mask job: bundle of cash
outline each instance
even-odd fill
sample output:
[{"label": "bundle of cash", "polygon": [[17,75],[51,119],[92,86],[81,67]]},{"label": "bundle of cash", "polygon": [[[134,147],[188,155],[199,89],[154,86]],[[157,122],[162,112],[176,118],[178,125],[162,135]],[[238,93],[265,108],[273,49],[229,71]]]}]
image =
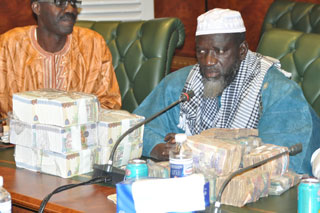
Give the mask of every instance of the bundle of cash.
[{"label": "bundle of cash", "polygon": [[150,159],[147,160],[148,172],[148,177],[163,178],[169,178],[170,176],[170,166],[169,161],[167,161],[155,162]]},{"label": "bundle of cash", "polygon": [[[98,143],[97,154],[95,157],[95,164],[106,164],[109,159],[111,151],[113,148],[117,139],[129,129],[133,127],[140,122],[144,120],[144,117],[133,114],[123,110],[111,110],[101,109],[99,113],[98,132]],[[114,166],[119,167],[127,165],[129,160],[136,158],[140,158],[142,154],[143,141],[143,137],[144,125],[138,128],[133,131],[123,139],[117,148],[114,158]]]},{"label": "bundle of cash", "polygon": [[286,191],[290,188],[298,184],[300,181],[302,177],[302,175],[300,175],[290,170],[289,171],[282,175],[272,176],[270,182],[269,191],[269,195],[280,195]]},{"label": "bundle of cash", "polygon": [[93,122],[97,122],[98,118],[98,109],[99,103],[97,97],[91,94],[76,92],[69,92],[51,89],[41,89],[43,90],[21,92],[13,94],[13,114],[17,119],[30,124],[38,123],[61,126],[62,127]]},{"label": "bundle of cash", "polygon": [[40,149],[34,149],[29,147],[25,147],[20,145],[15,145],[15,158],[16,166],[20,168],[24,168],[33,171],[41,172],[66,178],[72,177],[81,174],[91,172],[93,169],[93,157],[95,153],[95,147],[90,148],[73,153],[63,154],[44,150]]},{"label": "bundle of cash", "polygon": [[[280,153],[287,151],[288,149],[287,147],[283,147],[271,144],[265,144],[253,150],[248,154],[243,156],[243,167],[246,167],[259,162],[266,159],[274,156]],[[264,164],[258,167],[256,167],[262,171],[267,171],[269,172],[271,176],[280,175],[282,175],[288,171],[289,161],[289,154],[284,154],[284,155]]]},{"label": "bundle of cash", "polygon": [[[244,206],[245,204],[257,201],[260,197],[264,197],[268,196],[268,187],[270,183],[270,176],[268,172],[260,171],[255,169],[250,171],[249,171],[235,177],[230,181],[224,190],[222,194],[221,201],[222,204],[230,205],[240,207]],[[212,198],[215,200],[222,185],[225,180],[226,180],[227,176],[216,177],[215,184],[215,188],[211,191],[213,194]]]},{"label": "bundle of cash", "polygon": [[202,131],[200,134],[207,137],[210,137],[224,139],[233,139],[245,137],[254,136],[258,136],[258,130],[256,129],[241,129],[237,128],[233,129],[221,128],[212,128]]},{"label": "bundle of cash", "polygon": [[11,119],[10,122],[10,139],[11,143],[35,149],[41,149],[47,151],[51,151],[59,153],[71,153],[83,150],[96,145],[97,137],[97,123],[90,123],[65,127],[43,124],[31,124],[20,121],[21,120]]},{"label": "bundle of cash", "polygon": [[192,150],[193,155],[194,167],[195,171],[198,172],[211,173],[209,174],[220,176],[229,174],[234,171],[238,169],[240,164],[241,158],[241,145],[237,143],[231,142],[227,140],[224,140],[206,137],[201,135],[195,135],[193,136],[189,136],[187,141]]}]

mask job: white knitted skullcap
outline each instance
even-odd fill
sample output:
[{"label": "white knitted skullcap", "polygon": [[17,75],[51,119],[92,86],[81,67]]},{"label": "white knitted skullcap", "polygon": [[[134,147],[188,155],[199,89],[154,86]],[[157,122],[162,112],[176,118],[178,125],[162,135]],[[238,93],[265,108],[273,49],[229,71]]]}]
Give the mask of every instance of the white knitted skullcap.
[{"label": "white knitted skullcap", "polygon": [[213,34],[224,33],[239,33],[244,32],[246,31],[241,14],[237,11],[226,9],[215,8],[201,15],[197,18],[197,25],[196,36],[201,35]]}]

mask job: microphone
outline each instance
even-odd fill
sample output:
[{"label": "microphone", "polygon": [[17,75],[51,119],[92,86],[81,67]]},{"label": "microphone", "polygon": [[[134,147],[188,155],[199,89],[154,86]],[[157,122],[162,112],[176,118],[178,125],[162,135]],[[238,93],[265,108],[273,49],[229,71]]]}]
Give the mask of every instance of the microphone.
[{"label": "microphone", "polygon": [[96,164],[93,166],[94,170],[93,177],[106,176],[110,175],[112,184],[115,184],[119,182],[124,180],[125,171],[122,169],[113,166],[113,160],[115,153],[116,150],[120,143],[123,139],[125,137],[129,134],[143,125],[146,124],[162,114],[172,108],[178,104],[182,102],[189,101],[194,95],[194,93],[191,89],[190,91],[182,93],[179,99],[157,113],[156,113],[147,119],[143,121],[142,121],[130,128],[119,137],[116,141],[114,145],[110,154],[109,160],[107,164],[101,165]]},{"label": "microphone", "polygon": [[298,143],[287,148],[289,149],[276,155],[261,161],[247,167],[243,168],[240,169],[232,173],[222,184],[215,202],[214,209],[214,213],[220,213],[221,211],[220,207],[221,205],[221,200],[222,194],[224,190],[227,185],[231,180],[234,176],[238,175],[247,171],[253,168],[255,168],[261,165],[277,158],[283,155],[288,154],[291,156],[295,155],[301,152],[302,150],[302,144],[300,143]]}]

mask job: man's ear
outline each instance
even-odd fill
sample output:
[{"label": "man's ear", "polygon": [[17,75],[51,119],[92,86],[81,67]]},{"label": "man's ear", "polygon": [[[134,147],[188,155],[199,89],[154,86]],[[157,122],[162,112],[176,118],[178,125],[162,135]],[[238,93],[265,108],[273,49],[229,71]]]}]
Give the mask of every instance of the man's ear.
[{"label": "man's ear", "polygon": [[240,60],[244,60],[247,54],[248,50],[248,45],[247,41],[243,41],[240,45],[239,49],[240,59]]},{"label": "man's ear", "polygon": [[40,14],[40,4],[37,2],[33,2],[31,6],[31,8],[34,14],[36,14],[38,17]]}]

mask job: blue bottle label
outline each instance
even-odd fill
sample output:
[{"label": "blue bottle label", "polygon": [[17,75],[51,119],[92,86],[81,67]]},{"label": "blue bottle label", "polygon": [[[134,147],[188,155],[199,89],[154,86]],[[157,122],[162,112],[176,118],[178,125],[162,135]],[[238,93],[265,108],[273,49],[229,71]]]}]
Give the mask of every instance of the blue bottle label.
[{"label": "blue bottle label", "polygon": [[190,159],[170,159],[170,176],[171,178],[178,177],[184,177],[192,174],[193,172],[193,160],[192,158]]}]

